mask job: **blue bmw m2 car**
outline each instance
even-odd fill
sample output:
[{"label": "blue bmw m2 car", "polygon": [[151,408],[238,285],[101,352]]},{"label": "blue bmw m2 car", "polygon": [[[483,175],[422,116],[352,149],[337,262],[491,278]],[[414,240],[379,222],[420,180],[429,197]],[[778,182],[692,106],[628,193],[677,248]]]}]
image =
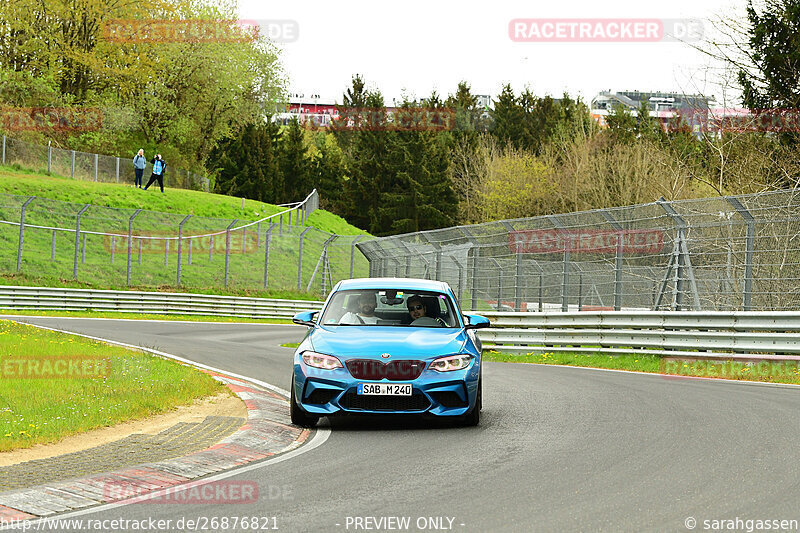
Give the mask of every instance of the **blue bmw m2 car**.
[{"label": "blue bmw m2 car", "polygon": [[293,321],[311,328],[295,352],[291,391],[291,418],[293,423],[306,427],[313,427],[321,417],[349,414],[418,414],[439,417],[455,417],[467,425],[478,425],[481,407],[481,344],[474,329],[490,326],[487,318],[475,315],[462,315],[453,292],[446,283],[419,279],[369,278],[342,281],[335,286],[320,312],[302,312],[294,316]]}]

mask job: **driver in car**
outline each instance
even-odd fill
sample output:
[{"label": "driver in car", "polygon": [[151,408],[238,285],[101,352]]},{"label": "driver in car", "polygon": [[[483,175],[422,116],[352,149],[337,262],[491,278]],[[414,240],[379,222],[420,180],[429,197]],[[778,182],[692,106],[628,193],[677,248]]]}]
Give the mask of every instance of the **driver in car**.
[{"label": "driver in car", "polygon": [[339,320],[339,324],[356,325],[377,324],[378,318],[375,314],[377,303],[375,293],[361,293],[358,298],[358,312],[348,312]]}]

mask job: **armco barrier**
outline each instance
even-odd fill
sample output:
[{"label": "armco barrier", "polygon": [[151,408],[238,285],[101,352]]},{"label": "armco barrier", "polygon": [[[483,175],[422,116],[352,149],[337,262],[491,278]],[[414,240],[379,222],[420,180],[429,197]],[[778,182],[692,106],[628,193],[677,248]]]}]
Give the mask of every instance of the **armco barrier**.
[{"label": "armco barrier", "polygon": [[479,335],[484,344],[484,349],[516,353],[564,351],[573,352],[630,353],[710,359],[800,359],[800,312],[717,312],[600,311],[596,312],[509,313],[503,312],[480,313],[491,320],[493,328],[479,330]]},{"label": "armco barrier", "polygon": [[188,293],[167,293],[136,291],[124,291],[8,286],[0,286],[0,309],[21,309],[83,311],[87,310],[121,312],[240,317],[290,319],[295,313],[306,310],[320,310],[323,302],[315,301],[252,298]]}]

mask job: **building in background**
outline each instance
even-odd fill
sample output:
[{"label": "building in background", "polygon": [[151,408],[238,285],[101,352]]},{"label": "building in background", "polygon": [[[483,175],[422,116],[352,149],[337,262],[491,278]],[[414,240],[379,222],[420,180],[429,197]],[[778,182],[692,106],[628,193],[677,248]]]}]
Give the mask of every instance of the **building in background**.
[{"label": "building in background", "polygon": [[679,118],[687,124],[692,131],[702,131],[707,121],[709,109],[716,107],[714,100],[700,94],[690,95],[674,92],[653,92],[627,91],[611,92],[610,90],[601,92],[591,100],[591,114],[601,127],[607,127],[606,117],[618,106],[627,109],[631,114],[636,115],[643,101],[647,106],[651,117],[656,118],[666,130],[670,123],[674,124]]}]

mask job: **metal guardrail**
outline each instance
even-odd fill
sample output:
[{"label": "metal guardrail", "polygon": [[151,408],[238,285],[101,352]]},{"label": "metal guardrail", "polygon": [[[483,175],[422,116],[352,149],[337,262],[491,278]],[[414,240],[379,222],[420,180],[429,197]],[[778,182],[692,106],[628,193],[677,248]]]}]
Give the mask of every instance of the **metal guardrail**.
[{"label": "metal guardrail", "polygon": [[[546,351],[628,353],[710,359],[800,359],[800,312],[703,312],[600,311],[596,312],[546,313],[480,312],[492,322],[493,328],[478,330],[485,349],[516,353]],[[82,311],[86,310],[131,313],[146,313],[288,319],[301,310],[321,310],[323,302],[315,301],[253,298],[187,293],[170,293],[14,286],[0,286],[0,309],[12,310],[19,309]]]},{"label": "metal guardrail", "polygon": [[124,291],[13,286],[0,286],[0,309],[21,309],[79,311],[89,310],[134,313],[146,313],[288,319],[300,311],[321,309],[323,302],[315,301],[253,298],[187,293],[165,293],[138,291]]},{"label": "metal guardrail", "polygon": [[621,353],[629,353],[709,359],[800,359],[800,312],[718,312],[599,311],[595,312],[514,313],[498,312],[480,313],[490,319],[494,328],[478,331],[485,349],[516,353],[547,351]]}]

